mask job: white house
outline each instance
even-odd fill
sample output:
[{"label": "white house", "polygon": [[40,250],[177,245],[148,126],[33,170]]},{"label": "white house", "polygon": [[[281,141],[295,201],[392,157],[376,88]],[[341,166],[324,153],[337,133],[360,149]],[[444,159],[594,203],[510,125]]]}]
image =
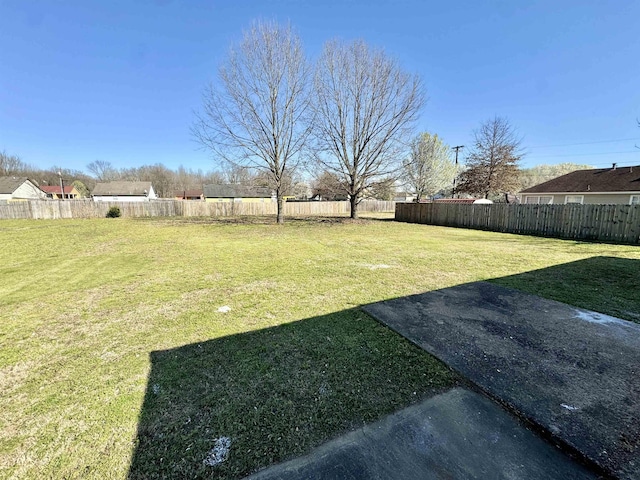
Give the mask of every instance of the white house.
[{"label": "white house", "polygon": [[46,193],[41,190],[37,184],[26,177],[6,176],[0,178],[0,201],[9,201],[32,200],[42,199],[46,198]]},{"label": "white house", "polygon": [[414,202],[416,198],[416,195],[412,193],[405,191],[400,191],[395,193],[393,200],[395,202]]},{"label": "white house", "polygon": [[92,197],[94,201],[114,202],[133,202],[148,201],[158,198],[150,182],[115,181],[111,182],[97,183],[92,193]]}]

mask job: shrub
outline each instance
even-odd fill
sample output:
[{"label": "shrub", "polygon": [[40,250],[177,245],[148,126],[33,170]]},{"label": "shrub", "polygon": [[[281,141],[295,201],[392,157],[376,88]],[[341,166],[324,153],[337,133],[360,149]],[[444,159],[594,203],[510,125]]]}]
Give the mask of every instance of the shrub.
[{"label": "shrub", "polygon": [[106,215],[106,218],[116,218],[121,216],[121,212],[120,208],[116,206],[111,206],[113,207],[110,207]]}]

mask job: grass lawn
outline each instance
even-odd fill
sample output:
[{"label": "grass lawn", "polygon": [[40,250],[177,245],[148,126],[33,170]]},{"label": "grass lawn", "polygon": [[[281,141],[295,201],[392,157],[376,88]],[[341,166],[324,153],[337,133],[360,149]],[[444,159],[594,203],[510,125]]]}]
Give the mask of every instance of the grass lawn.
[{"label": "grass lawn", "polygon": [[[282,228],[269,219],[119,219],[0,222],[0,478],[239,478],[262,467],[305,452],[328,439],[455,385],[458,380],[446,367],[361,312],[359,305],[479,280],[487,280],[640,322],[640,251],[639,247],[576,242],[373,220],[319,219],[291,220]],[[202,464],[217,439],[224,436],[232,441],[228,460],[215,468]]]}]

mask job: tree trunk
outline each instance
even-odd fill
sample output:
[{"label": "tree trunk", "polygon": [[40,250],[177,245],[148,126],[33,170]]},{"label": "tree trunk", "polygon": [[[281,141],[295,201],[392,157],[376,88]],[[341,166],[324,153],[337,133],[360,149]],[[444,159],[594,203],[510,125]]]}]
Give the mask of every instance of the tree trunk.
[{"label": "tree trunk", "polygon": [[284,199],[282,193],[278,190],[276,194],[277,196],[277,223],[280,224],[284,224]]},{"label": "tree trunk", "polygon": [[351,195],[350,198],[350,205],[351,207],[350,218],[355,219],[359,218],[358,217],[358,213],[357,209],[358,205],[358,196],[356,195]]}]

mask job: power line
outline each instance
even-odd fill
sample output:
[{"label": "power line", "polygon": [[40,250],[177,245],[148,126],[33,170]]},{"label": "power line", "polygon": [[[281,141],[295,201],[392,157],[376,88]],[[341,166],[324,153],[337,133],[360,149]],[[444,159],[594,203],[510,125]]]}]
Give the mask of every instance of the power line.
[{"label": "power line", "polygon": [[[619,168],[620,167],[627,165],[632,166],[638,165],[636,161],[625,161],[621,162],[617,161],[619,162],[615,162]],[[602,163],[591,163],[592,166],[611,166],[613,162],[604,162]]]},{"label": "power line", "polygon": [[[588,162],[589,167],[595,167],[604,166],[602,167],[611,166],[615,162],[618,167],[635,166],[640,165],[640,163],[636,160],[630,161],[618,161],[614,162],[610,161],[602,162]],[[525,169],[532,168],[534,167],[521,167]]]},{"label": "power line", "polygon": [[640,154],[640,150],[633,151],[609,152],[588,153],[574,154],[564,154],[558,155],[554,154],[536,155],[532,155],[532,157],[526,157],[528,161],[532,158],[544,158],[544,157],[548,158],[553,157],[557,158],[568,157],[586,156],[609,155],[634,154]]},{"label": "power line", "polygon": [[594,144],[613,143],[621,142],[626,141],[631,141],[640,140],[640,138],[636,137],[634,138],[629,138],[613,140],[607,140],[588,142],[581,143],[565,144],[550,145],[536,146],[530,146],[526,148],[545,148],[560,147],[571,146],[590,145]]}]

